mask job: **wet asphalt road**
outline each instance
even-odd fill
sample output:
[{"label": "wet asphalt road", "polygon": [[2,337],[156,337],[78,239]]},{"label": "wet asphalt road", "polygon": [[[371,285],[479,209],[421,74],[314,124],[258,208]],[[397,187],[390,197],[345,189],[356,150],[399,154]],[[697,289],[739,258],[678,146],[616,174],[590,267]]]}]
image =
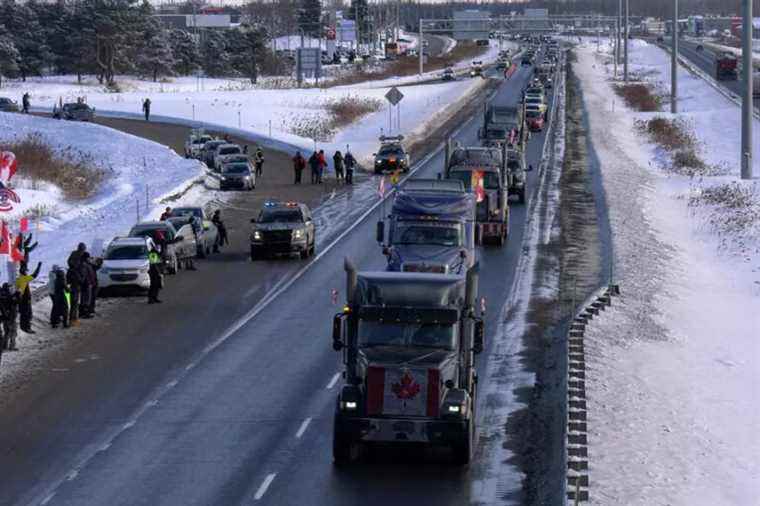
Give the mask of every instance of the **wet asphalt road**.
[{"label": "wet asphalt road", "polygon": [[[340,358],[330,347],[331,316],[339,308],[331,301],[330,289],[344,290],[343,257],[349,255],[363,270],[383,269],[385,260],[373,238],[379,208],[298,274],[308,262],[275,260],[251,264],[245,257],[245,243],[203,265],[208,271],[201,280],[190,275],[177,278],[177,299],[161,307],[151,306],[151,318],[139,318],[114,330],[118,336],[102,340],[103,354],[117,349],[123,358],[106,368],[96,362],[83,365],[92,372],[42,393],[17,420],[8,421],[15,430],[0,434],[0,467],[3,471],[0,504],[133,505],[245,504],[297,505],[414,504],[460,505],[472,502],[472,483],[484,471],[477,461],[468,470],[435,463],[428,453],[392,451],[340,472],[331,463],[332,415],[341,367]],[[481,294],[488,299],[487,340],[498,327],[501,306],[508,296],[521,250],[526,207],[515,202],[511,208],[511,234],[506,248],[481,248]],[[515,103],[532,69],[522,68],[498,90],[495,104]],[[474,145],[481,117],[478,112],[461,128],[455,140]],[[440,151],[422,166],[416,176],[433,177],[443,169],[443,155]],[[535,134],[529,143],[528,161],[537,167],[544,136]],[[274,298],[266,295],[281,286],[284,279],[296,279]],[[538,173],[529,173],[529,192],[532,197]],[[482,370],[490,347],[478,360]]]},{"label": "wet asphalt road", "polygon": [[[683,40],[679,40],[679,54],[688,60],[715,79],[715,74],[716,70],[715,63],[716,53],[710,49],[705,47],[702,51],[697,51],[698,42]],[[719,84],[741,98],[742,88],[741,74],[737,80],[725,80],[717,81]],[[755,109],[760,108],[760,97],[752,99]],[[671,47],[670,37],[666,37],[664,43],[667,47]]]}]

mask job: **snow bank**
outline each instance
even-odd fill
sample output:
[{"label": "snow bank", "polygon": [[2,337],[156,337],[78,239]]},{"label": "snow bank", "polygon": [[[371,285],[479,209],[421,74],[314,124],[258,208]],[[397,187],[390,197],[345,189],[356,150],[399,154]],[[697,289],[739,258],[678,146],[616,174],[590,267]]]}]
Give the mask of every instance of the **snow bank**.
[{"label": "snow bank", "polygon": [[[703,187],[731,181],[748,186],[758,182],[737,182],[739,142],[738,109],[705,83],[679,68],[681,116],[692,122],[696,136],[703,142],[702,156],[711,163],[724,163],[730,176],[690,179],[661,171],[662,153],[635,132],[634,120],[653,116],[626,110],[607,82],[610,71],[594,54],[595,43],[577,51],[579,60],[575,67],[582,84],[594,151],[601,167],[613,236],[616,280],[623,293],[586,331],[590,495],[592,504],[643,504],[736,505],[755,504],[759,485],[760,419],[756,390],[760,380],[760,345],[757,340],[760,318],[760,255],[757,238],[741,248],[725,248],[725,244],[734,244],[736,231],[714,228],[710,220],[725,210],[705,205],[696,212],[688,207],[689,195]],[[629,47],[633,72],[654,83],[663,84],[669,75],[669,60],[663,51],[638,40]]]},{"label": "snow bank", "polygon": [[94,124],[61,121],[19,114],[0,113],[0,141],[5,142],[23,138],[33,133],[38,134],[56,151],[72,150],[84,152],[109,173],[104,184],[95,196],[82,202],[68,202],[62,198],[61,192],[53,186],[33,184],[25,178],[23,161],[20,161],[18,171],[12,182],[22,202],[1,217],[16,227],[19,218],[42,206],[46,207],[45,214],[30,226],[40,246],[33,252],[33,260],[44,262],[43,274],[54,264],[62,264],[79,241],[90,245],[126,233],[137,220],[138,210],[142,218],[152,211],[158,196],[168,193],[203,175],[202,165],[197,161],[184,159],[165,146]]}]

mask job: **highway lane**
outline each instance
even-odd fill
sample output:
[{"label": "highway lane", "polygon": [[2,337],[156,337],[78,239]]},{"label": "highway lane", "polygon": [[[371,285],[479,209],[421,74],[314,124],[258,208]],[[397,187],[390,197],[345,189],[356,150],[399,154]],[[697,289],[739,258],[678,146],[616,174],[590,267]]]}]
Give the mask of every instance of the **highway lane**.
[{"label": "highway lane", "polygon": [[[343,291],[342,257],[348,253],[363,269],[382,269],[384,260],[372,238],[379,212],[374,213],[321,258],[269,306],[230,334],[222,332],[217,345],[191,359],[186,366],[168,371],[165,382],[157,386],[138,411],[127,416],[100,412],[88,430],[71,429],[76,436],[67,441],[67,450],[80,458],[71,466],[60,450],[48,456],[50,467],[58,469],[58,480],[45,473],[28,493],[9,498],[11,503],[49,500],[49,504],[232,504],[258,500],[271,504],[345,504],[389,502],[461,504],[469,499],[471,472],[433,465],[399,465],[398,460],[376,466],[358,466],[355,473],[338,473],[331,465],[331,418],[336,386],[332,381],[339,369],[339,356],[329,347],[330,317],[336,310],[329,297],[331,287]],[[512,206],[512,234],[506,249],[483,249],[481,293],[491,301],[487,323],[490,336],[498,326],[500,304],[507,298],[520,248],[526,209],[518,204]],[[528,69],[522,69],[498,92],[498,103],[514,102],[528,75]],[[459,132],[458,140],[467,144],[475,143],[481,115],[477,114]],[[440,153],[423,166],[420,175],[434,176],[444,165]],[[536,166],[542,137],[538,135],[530,142],[529,159]],[[194,314],[184,328],[190,341],[197,341],[191,328]],[[196,332],[220,332],[203,325]],[[531,173],[530,184],[535,185],[536,173]]]},{"label": "highway lane", "polygon": [[[716,74],[716,53],[710,49],[706,48],[700,51],[697,51],[698,42],[686,40],[679,40],[679,54],[691,62],[703,71],[715,79]],[[721,80],[717,82],[726,89],[740,97],[742,92],[741,74],[737,80]],[[760,108],[760,97],[755,97],[753,102],[755,109]],[[666,47],[671,47],[671,43],[670,38],[666,37],[665,40]]]}]

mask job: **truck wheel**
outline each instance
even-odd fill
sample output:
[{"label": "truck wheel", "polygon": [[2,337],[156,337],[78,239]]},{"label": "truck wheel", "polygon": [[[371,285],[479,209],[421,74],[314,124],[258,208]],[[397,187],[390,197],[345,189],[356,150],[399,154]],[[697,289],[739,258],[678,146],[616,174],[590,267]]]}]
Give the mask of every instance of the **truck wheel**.
[{"label": "truck wheel", "polygon": [[169,273],[173,275],[177,273],[179,269],[178,268],[178,260],[176,256],[176,255],[172,257],[172,261],[168,269]]},{"label": "truck wheel", "polygon": [[333,442],[333,460],[335,465],[338,466],[349,464],[357,458],[357,445],[347,436],[338,431],[334,427]]},{"label": "truck wheel", "polygon": [[255,261],[258,259],[259,255],[258,251],[257,250],[254,246],[251,246],[250,251],[250,255],[251,261]]},{"label": "truck wheel", "polygon": [[459,466],[464,466],[469,464],[472,456],[473,442],[473,423],[472,418],[468,421],[467,428],[467,432],[462,435],[462,439],[452,444],[453,462]]},{"label": "truck wheel", "polygon": [[525,193],[526,191],[524,187],[519,191],[519,201],[521,204],[525,204],[526,200],[526,196]]}]

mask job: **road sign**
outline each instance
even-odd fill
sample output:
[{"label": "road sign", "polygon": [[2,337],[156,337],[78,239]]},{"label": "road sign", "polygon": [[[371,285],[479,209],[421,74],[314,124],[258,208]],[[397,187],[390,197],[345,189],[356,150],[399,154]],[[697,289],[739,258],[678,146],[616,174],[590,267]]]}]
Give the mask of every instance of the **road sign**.
[{"label": "road sign", "polygon": [[317,78],[321,77],[321,48],[305,48],[301,47],[296,49],[296,71],[298,82],[300,83],[304,76]]},{"label": "road sign", "polygon": [[394,106],[398,105],[404,97],[403,93],[396,87],[394,86],[386,93],[385,98]]},{"label": "road sign", "polygon": [[355,21],[351,20],[343,19],[337,20],[336,33],[337,39],[341,42],[351,42],[356,41],[356,25]]}]

